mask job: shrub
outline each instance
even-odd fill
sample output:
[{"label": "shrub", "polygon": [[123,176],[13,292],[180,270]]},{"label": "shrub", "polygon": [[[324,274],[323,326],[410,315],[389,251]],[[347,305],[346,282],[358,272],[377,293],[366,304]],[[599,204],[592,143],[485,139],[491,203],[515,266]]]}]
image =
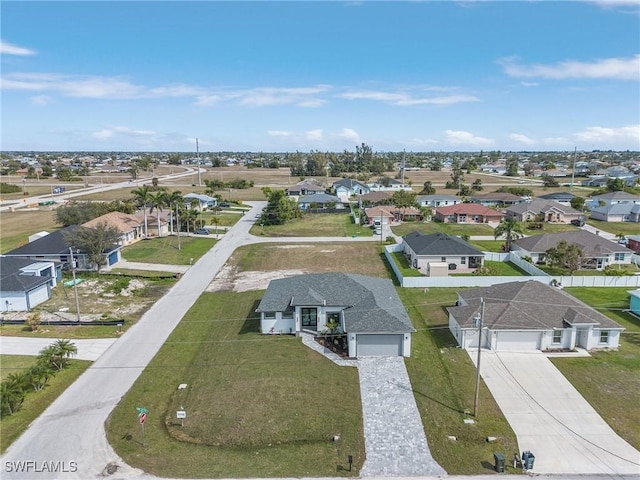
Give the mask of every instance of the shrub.
[{"label": "shrub", "polygon": [[18,187],[20,186],[14,184],[10,184],[2,182],[1,184],[0,182],[0,194],[16,193],[21,191],[21,187]]}]

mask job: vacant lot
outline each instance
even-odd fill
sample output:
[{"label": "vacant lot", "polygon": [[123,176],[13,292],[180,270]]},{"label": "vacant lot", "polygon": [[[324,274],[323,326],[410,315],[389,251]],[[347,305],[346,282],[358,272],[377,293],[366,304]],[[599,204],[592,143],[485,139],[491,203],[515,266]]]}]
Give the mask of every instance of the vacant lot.
[{"label": "vacant lot", "polygon": [[492,227],[486,224],[467,224],[445,223],[431,221],[426,223],[422,222],[406,222],[392,227],[393,233],[399,236],[404,236],[414,231],[420,232],[424,234],[429,234],[441,232],[452,235],[459,236],[467,235],[472,236],[493,236],[494,231]]},{"label": "vacant lot", "polygon": [[[364,459],[363,429],[357,369],[349,367],[339,367],[303,345],[298,337],[286,336],[263,336],[258,333],[258,319],[254,311],[262,291],[244,293],[222,292],[204,294],[184,318],[154,359],[114,411],[107,425],[108,439],[126,462],[156,475],[176,477],[259,477],[346,476],[356,475]],[[150,411],[146,427],[147,447],[141,448],[139,428],[131,419],[132,413],[142,402]],[[183,428],[175,418],[175,411],[184,405],[188,414]],[[354,455],[354,469],[350,473],[346,467],[347,455]],[[176,390],[179,383],[187,383],[187,389]],[[333,435],[340,435],[340,442],[331,442]]]},{"label": "vacant lot", "polygon": [[303,218],[292,221],[283,225],[266,225],[262,226],[256,223],[249,232],[255,235],[261,235],[275,237],[295,236],[312,237],[326,236],[331,237],[364,236],[371,237],[374,231],[369,227],[354,224],[352,217],[349,213],[337,214],[305,214]]},{"label": "vacant lot", "polygon": [[126,260],[134,262],[152,263],[172,265],[189,265],[197,260],[215,245],[216,240],[209,238],[191,237],[181,236],[179,240],[175,234],[171,236],[150,238],[138,242],[122,249],[122,255]]},{"label": "vacant lot", "polygon": [[5,253],[27,243],[30,235],[43,231],[51,232],[60,228],[56,223],[54,211],[42,209],[33,211],[20,210],[12,212],[0,212],[0,252]]}]

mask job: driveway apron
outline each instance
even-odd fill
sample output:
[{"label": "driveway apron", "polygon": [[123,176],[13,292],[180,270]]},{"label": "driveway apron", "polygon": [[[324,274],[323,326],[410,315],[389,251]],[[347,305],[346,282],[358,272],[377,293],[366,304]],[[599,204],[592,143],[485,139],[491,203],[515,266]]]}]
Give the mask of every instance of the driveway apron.
[{"label": "driveway apron", "polygon": [[[531,451],[535,457],[532,472],[538,474],[640,474],[640,452],[619,437],[542,352],[494,352],[482,350],[481,375],[516,435],[520,449]],[[475,362],[476,351],[469,351],[471,358]],[[482,405],[478,410],[482,416]]]},{"label": "driveway apron", "polygon": [[423,427],[406,368],[402,357],[365,357],[358,360],[364,427],[366,458],[360,476],[413,476],[446,475],[445,471],[432,457],[428,446]]}]

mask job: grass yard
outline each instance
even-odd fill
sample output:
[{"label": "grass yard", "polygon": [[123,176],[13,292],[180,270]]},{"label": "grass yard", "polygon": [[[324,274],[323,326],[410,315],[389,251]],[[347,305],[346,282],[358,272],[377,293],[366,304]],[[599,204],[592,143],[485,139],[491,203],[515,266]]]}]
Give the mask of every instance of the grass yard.
[{"label": "grass yard", "polygon": [[[364,461],[364,444],[358,376],[356,368],[337,366],[322,356],[303,346],[299,338],[291,336],[263,336],[258,333],[258,318],[254,311],[263,291],[205,293],[191,309],[106,422],[108,439],[117,452],[128,464],[163,477],[213,478],[334,476],[356,476]],[[146,447],[142,448],[135,407],[143,405],[150,411],[146,425]],[[175,413],[183,405],[188,412],[183,428],[175,418]],[[352,473],[347,468],[347,455],[353,455],[354,463]],[[189,385],[185,390],[176,390],[180,382]],[[340,434],[340,442],[330,441],[335,434]]]},{"label": "grass yard", "polygon": [[[48,386],[40,392],[31,392],[27,394],[20,410],[16,414],[0,419],[0,452],[4,452],[28,427],[35,419],[41,415],[48,406],[90,366],[90,361],[72,360],[67,368],[57,373],[50,381]],[[4,377],[4,369],[26,369],[35,363],[36,357],[30,357],[31,361],[27,366],[21,356],[14,359],[13,355],[0,355],[0,360]]]},{"label": "grass yard", "polygon": [[29,236],[41,231],[46,231],[51,232],[60,228],[55,221],[55,214],[53,210],[40,210],[34,211],[19,210],[12,212],[0,212],[0,252],[5,253],[27,243]]},{"label": "grass yard", "polygon": [[482,251],[486,251],[500,253],[504,250],[502,250],[504,244],[504,240],[470,240],[468,243]]},{"label": "grass yard", "polygon": [[282,237],[291,236],[314,237],[322,236],[335,237],[344,237],[356,235],[356,236],[369,237],[373,236],[373,230],[368,227],[354,224],[350,215],[346,214],[309,214],[300,219],[281,225],[265,225],[262,227],[257,223],[251,228],[250,233],[254,235],[262,235],[272,237]]},{"label": "grass yard", "polygon": [[624,311],[629,305],[629,295],[626,288],[607,288],[579,287],[565,290],[614,320],[626,328],[621,337],[619,351],[594,351],[589,358],[552,358],[553,363],[616,432],[636,449],[640,449],[640,409],[638,405],[638,392],[640,392],[640,320]]},{"label": "grass yard", "polygon": [[122,257],[129,261],[136,262],[176,265],[189,265],[192,259],[196,261],[213,247],[216,241],[214,239],[182,236],[180,238],[181,250],[178,250],[178,238],[176,235],[163,237],[146,239],[126,247],[122,248]]},{"label": "grass yard", "polygon": [[26,370],[34,364],[34,357],[26,355],[4,355],[0,354],[0,381],[2,381],[9,375],[13,373],[18,373]]},{"label": "grass yard", "polygon": [[[493,452],[504,452],[508,459],[512,452],[518,451],[517,439],[485,384],[481,383],[479,399],[480,416],[475,424],[464,424],[463,419],[471,417],[464,412],[472,412],[474,403],[475,368],[466,351],[457,347],[454,339],[448,329],[448,316],[443,307],[454,305],[457,299],[456,289],[431,288],[426,292],[422,289],[398,288],[399,295],[407,308],[414,326],[418,331],[412,336],[412,356],[405,360],[431,452],[440,465],[450,474],[487,474],[493,472]],[[491,443],[486,442],[486,436],[495,436],[497,440]],[[509,466],[507,461],[507,472],[517,472]],[[456,441],[449,440],[448,436],[456,436]]]},{"label": "grass yard", "polygon": [[[552,267],[548,265],[536,265],[539,269],[544,271],[550,275],[570,275],[569,269],[558,267]],[[605,276],[605,270],[585,269],[581,269],[574,272],[572,275],[577,276]],[[640,271],[634,263],[629,265],[618,265],[612,266],[612,270],[619,270],[625,272],[630,275]]]},{"label": "grass yard", "polygon": [[300,270],[307,272],[344,272],[381,277],[389,277],[389,272],[386,265],[382,247],[375,243],[353,243],[312,244],[256,244],[243,246],[234,251],[228,263],[237,265],[239,272],[261,271]]},{"label": "grass yard", "polygon": [[[524,228],[525,235],[529,236],[545,234],[552,233],[558,233],[570,231],[578,231],[579,227],[569,224],[554,223],[542,222],[538,223],[543,226],[541,229],[531,228]],[[524,221],[525,226],[528,224]]]},{"label": "grass yard", "polygon": [[[489,261],[485,260],[484,264],[489,270],[491,276],[528,276],[529,274],[511,262]],[[471,276],[474,274],[460,274],[450,273],[451,276]]]},{"label": "grass yard", "polygon": [[592,226],[600,230],[611,233],[616,235],[621,233],[625,235],[640,235],[640,223],[632,222],[606,222],[592,219],[588,219],[587,223]]},{"label": "grass yard", "polygon": [[201,219],[205,222],[206,227],[216,229],[212,222],[212,220],[214,217],[218,219],[218,225],[230,227],[234,225],[242,218],[242,214],[239,212],[223,212],[216,214],[212,212],[206,212],[201,215]]},{"label": "grass yard", "polygon": [[393,233],[399,236],[404,236],[414,231],[420,232],[424,234],[429,234],[441,232],[457,236],[467,235],[472,236],[479,236],[484,235],[489,236],[493,236],[493,228],[485,224],[467,224],[445,223],[432,221],[427,223],[421,222],[406,222],[392,227]]},{"label": "grass yard", "polygon": [[394,260],[396,265],[400,271],[400,272],[403,277],[420,277],[424,275],[420,271],[416,269],[411,267],[407,258],[402,252],[392,252],[391,256]]}]

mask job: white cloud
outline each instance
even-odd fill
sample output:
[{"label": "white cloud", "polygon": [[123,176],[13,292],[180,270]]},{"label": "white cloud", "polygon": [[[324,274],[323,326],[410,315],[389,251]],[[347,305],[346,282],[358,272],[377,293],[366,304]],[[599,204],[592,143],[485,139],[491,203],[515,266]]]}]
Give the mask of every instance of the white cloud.
[{"label": "white cloud", "polygon": [[122,126],[108,126],[100,130],[92,133],[92,137],[100,139],[108,139],[118,135],[129,137],[142,137],[146,138],[153,137],[157,134],[155,132],[148,130],[138,130],[132,129],[128,127]]},{"label": "white cloud", "polygon": [[522,144],[527,145],[531,145],[537,143],[532,139],[523,134],[512,133],[509,136],[510,139]]},{"label": "white cloud", "polygon": [[539,83],[535,82],[529,82],[523,81],[521,82],[520,82],[522,86],[527,87],[532,87],[539,86]]},{"label": "white cloud", "polygon": [[23,47],[11,44],[0,39],[0,54],[4,55],[27,56],[36,54],[36,51]]},{"label": "white cloud", "polygon": [[445,133],[447,142],[452,145],[456,146],[465,145],[479,147],[484,147],[492,145],[494,142],[492,139],[476,136],[469,132],[463,131],[450,130],[446,130]]},{"label": "white cloud", "polygon": [[430,146],[440,143],[436,140],[432,139],[427,139],[413,138],[406,142],[410,145],[417,146]]},{"label": "white cloud", "polygon": [[270,136],[275,137],[289,137],[293,135],[292,132],[286,131],[270,130],[266,133]]},{"label": "white cloud", "polygon": [[536,78],[563,79],[573,78],[635,80],[640,79],[640,54],[628,58],[611,58],[601,59],[591,62],[566,61],[548,65],[541,64],[525,65],[519,65],[515,63],[513,58],[500,60],[506,74],[513,77]]},{"label": "white cloud", "polygon": [[38,95],[30,98],[30,102],[34,105],[39,106],[44,106],[50,103],[51,97],[50,97],[46,95]]},{"label": "white cloud", "polygon": [[351,100],[368,100],[379,101],[400,106],[408,106],[425,104],[444,105],[459,103],[480,101],[477,97],[462,94],[452,95],[430,96],[410,95],[409,93],[401,92],[365,91],[352,91],[339,95],[343,98]]},{"label": "white cloud", "polygon": [[360,135],[354,130],[350,128],[342,128],[342,130],[338,133],[334,135],[339,138],[352,141],[356,143],[360,143]]},{"label": "white cloud", "polygon": [[329,87],[325,86],[317,86],[315,87],[286,88],[262,87],[246,90],[241,90],[231,93],[229,97],[234,97],[239,99],[241,105],[256,107],[289,104],[306,107],[313,106],[321,106],[325,101],[315,96],[321,94],[327,91]]},{"label": "white cloud", "polygon": [[323,140],[323,130],[321,129],[316,129],[305,132],[306,139],[315,141],[319,141]]},{"label": "white cloud", "polygon": [[631,125],[615,128],[594,126],[596,127],[589,127],[584,131],[575,133],[574,137],[579,140],[585,142],[607,144],[612,142],[631,141],[640,144],[640,124],[635,125]]}]

